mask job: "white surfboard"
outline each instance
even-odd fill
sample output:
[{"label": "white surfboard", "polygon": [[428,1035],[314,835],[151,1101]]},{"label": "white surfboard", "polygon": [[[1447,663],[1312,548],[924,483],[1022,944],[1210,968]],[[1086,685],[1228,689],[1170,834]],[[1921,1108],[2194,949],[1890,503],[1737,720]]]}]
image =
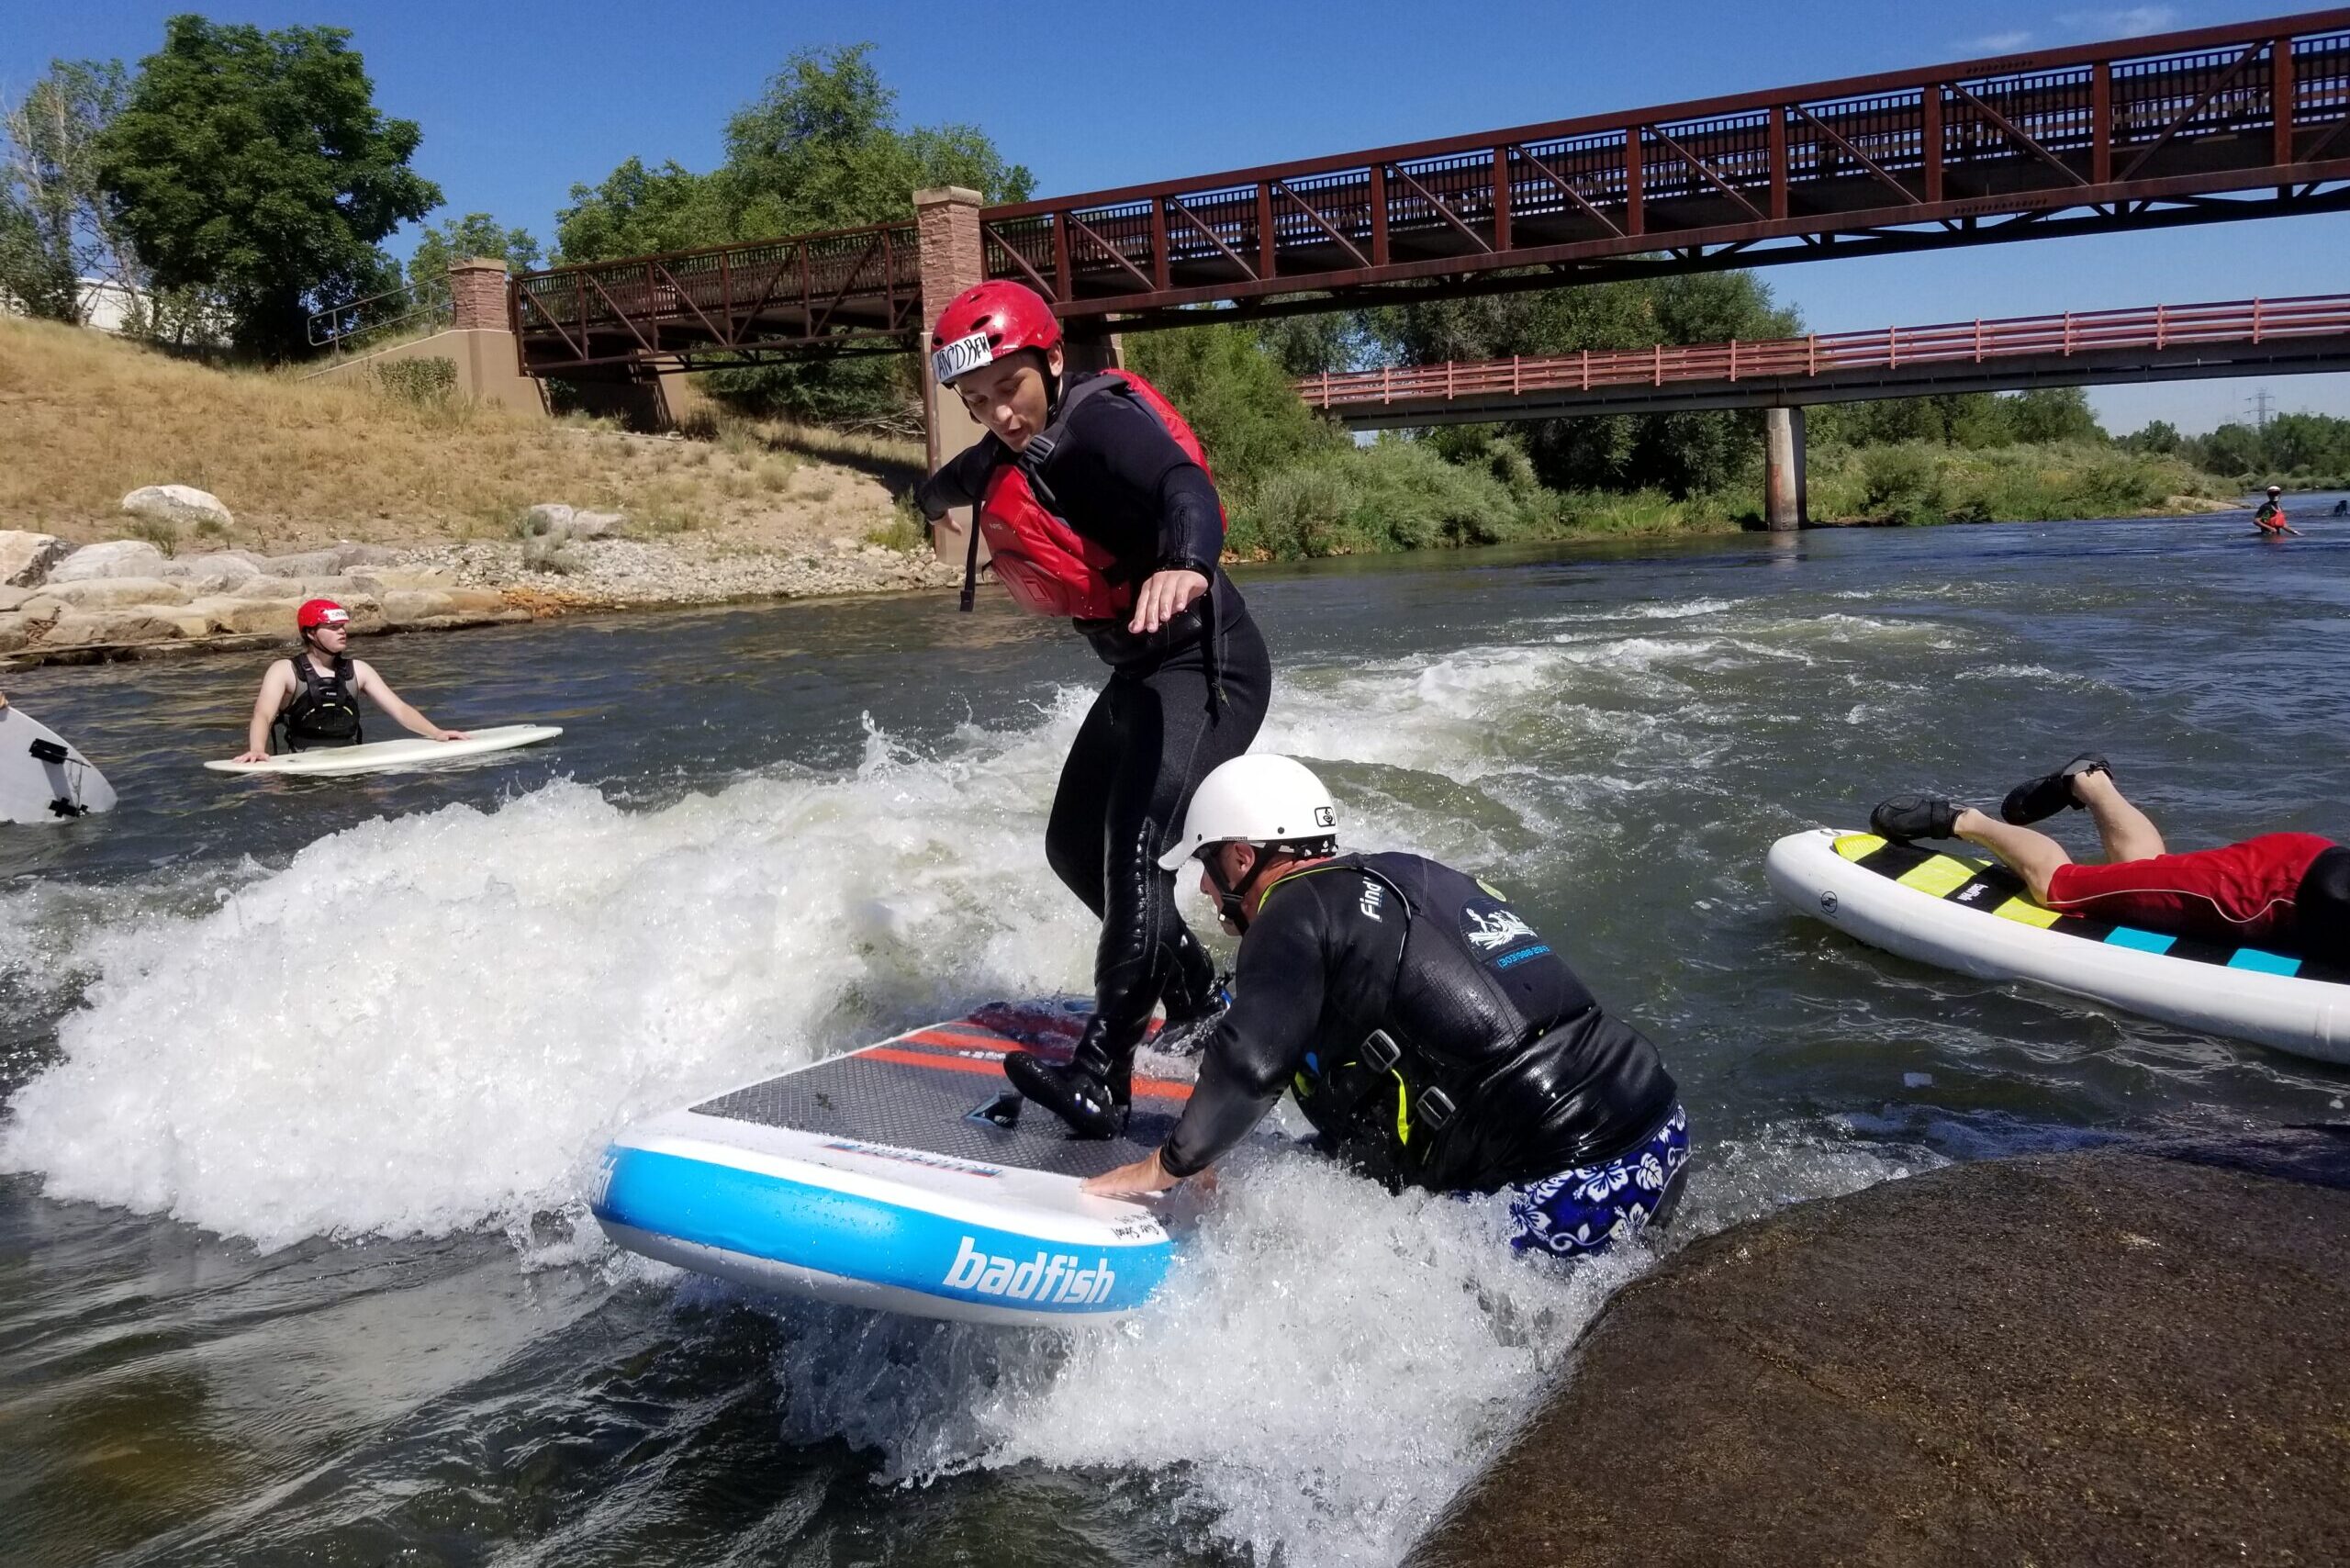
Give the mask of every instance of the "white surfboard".
[{"label": "white surfboard", "polygon": [[1004,1053],[1024,1047],[1065,1060],[1090,1012],[1090,1002],[1001,1003],[636,1123],[614,1137],[604,1155],[591,1208],[610,1240],[632,1251],[758,1289],[917,1316],[1037,1327],[1120,1316],[1143,1305],[1173,1262],[1174,1244],[1155,1214],[1140,1204],[1083,1194],[1080,1181],[1144,1156],[1171,1130],[1190,1085],[1137,1076],[1133,1122],[1121,1138],[1077,1140],[1046,1112],[1022,1104],[1002,1075]]},{"label": "white surfboard", "polygon": [[58,735],[12,704],[0,710],[0,822],[28,823],[69,820],[85,814],[111,811],[116,803],[116,792],[89,760]]},{"label": "white surfboard", "polygon": [[521,724],[475,730],[464,740],[440,742],[419,737],[278,755],[258,763],[220,760],[205,762],[207,769],[231,774],[325,777],[406,770],[526,746],[553,739],[564,732],[557,726]]},{"label": "white surfboard", "polygon": [[2057,912],[2032,902],[2013,873],[1986,859],[1943,854],[1870,834],[1820,829],[1789,834],[1774,845],[1766,858],[1766,876],[1774,892],[1790,905],[1869,944],[1911,959],[1991,980],[2027,981],[2187,1027],[2254,1042],[2318,1060],[2350,1064],[2350,973],[2294,954],[2221,945]]}]

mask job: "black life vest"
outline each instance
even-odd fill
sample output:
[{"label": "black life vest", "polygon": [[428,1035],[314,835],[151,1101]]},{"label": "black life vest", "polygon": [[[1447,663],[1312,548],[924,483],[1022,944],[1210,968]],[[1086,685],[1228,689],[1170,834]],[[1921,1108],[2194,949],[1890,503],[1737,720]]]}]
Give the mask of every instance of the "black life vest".
[{"label": "black life vest", "polygon": [[363,740],[361,715],[352,684],[352,666],[347,655],[337,657],[329,674],[319,674],[307,650],[292,659],[298,689],[277,720],[285,750],[292,751],[355,745]]}]

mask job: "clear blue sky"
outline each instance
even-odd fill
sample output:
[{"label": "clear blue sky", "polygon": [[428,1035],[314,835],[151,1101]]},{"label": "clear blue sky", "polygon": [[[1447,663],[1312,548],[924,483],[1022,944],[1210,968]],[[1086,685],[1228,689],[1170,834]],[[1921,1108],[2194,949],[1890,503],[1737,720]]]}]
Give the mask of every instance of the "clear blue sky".
[{"label": "clear blue sky", "polygon": [[[1650,0],[1649,4],[1365,0],[1348,5],[1063,3],[970,6],[885,0],[834,6],[738,1],[349,0],[335,6],[250,1],[205,8],[220,20],[348,27],[369,65],[383,109],[422,124],[419,169],[443,187],[449,215],[484,209],[547,241],[571,183],[597,181],[630,154],[708,169],[720,160],[722,125],[793,50],[871,40],[907,123],[979,123],[1049,195],[2042,46],[2284,14],[2287,8],[2210,3],[2083,6],[1998,0],[1944,6],[1855,0]],[[1762,276],[1818,330],[2113,306],[2342,290],[2350,215],[1766,269]],[[137,59],[161,43],[162,18],[187,5],[0,3],[0,87],[18,91],[55,56]],[[2124,431],[2158,416],[2197,431],[2238,415],[2257,386],[2268,386],[2278,407],[2350,414],[2350,375],[2101,389],[2091,394],[2109,427]]]}]

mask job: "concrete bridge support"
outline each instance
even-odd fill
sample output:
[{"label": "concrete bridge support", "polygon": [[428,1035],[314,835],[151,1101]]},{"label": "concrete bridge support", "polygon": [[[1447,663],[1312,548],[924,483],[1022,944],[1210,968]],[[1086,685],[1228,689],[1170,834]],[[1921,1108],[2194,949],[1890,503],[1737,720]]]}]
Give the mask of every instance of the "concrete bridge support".
[{"label": "concrete bridge support", "polygon": [[1792,532],[1808,524],[1804,411],[1801,408],[1776,407],[1765,409],[1764,514],[1767,528],[1774,532]]}]

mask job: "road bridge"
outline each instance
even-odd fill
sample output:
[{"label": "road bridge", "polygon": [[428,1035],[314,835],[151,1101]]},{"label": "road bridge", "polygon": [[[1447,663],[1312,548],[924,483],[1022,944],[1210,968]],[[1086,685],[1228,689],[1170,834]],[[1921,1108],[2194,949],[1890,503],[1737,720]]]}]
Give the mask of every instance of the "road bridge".
[{"label": "road bridge", "polygon": [[2350,371],[2350,294],[2176,305],[1958,322],[1791,338],[1379,368],[1308,376],[1295,384],[1308,404],[1353,428],[1366,430],[1580,416],[1804,406],[1899,397],[2213,377]]},{"label": "road bridge", "polygon": [[923,328],[926,308],[983,276],[1017,279],[1043,292],[1079,336],[1196,322],[1203,306],[1241,315],[1336,308],[1665,271],[1732,267],[2350,207],[2350,7],[2253,22],[1822,82],[982,208],[972,193],[934,192],[913,221],[554,269],[514,279],[508,311],[527,373],[576,376],[762,358],[903,350]]}]

